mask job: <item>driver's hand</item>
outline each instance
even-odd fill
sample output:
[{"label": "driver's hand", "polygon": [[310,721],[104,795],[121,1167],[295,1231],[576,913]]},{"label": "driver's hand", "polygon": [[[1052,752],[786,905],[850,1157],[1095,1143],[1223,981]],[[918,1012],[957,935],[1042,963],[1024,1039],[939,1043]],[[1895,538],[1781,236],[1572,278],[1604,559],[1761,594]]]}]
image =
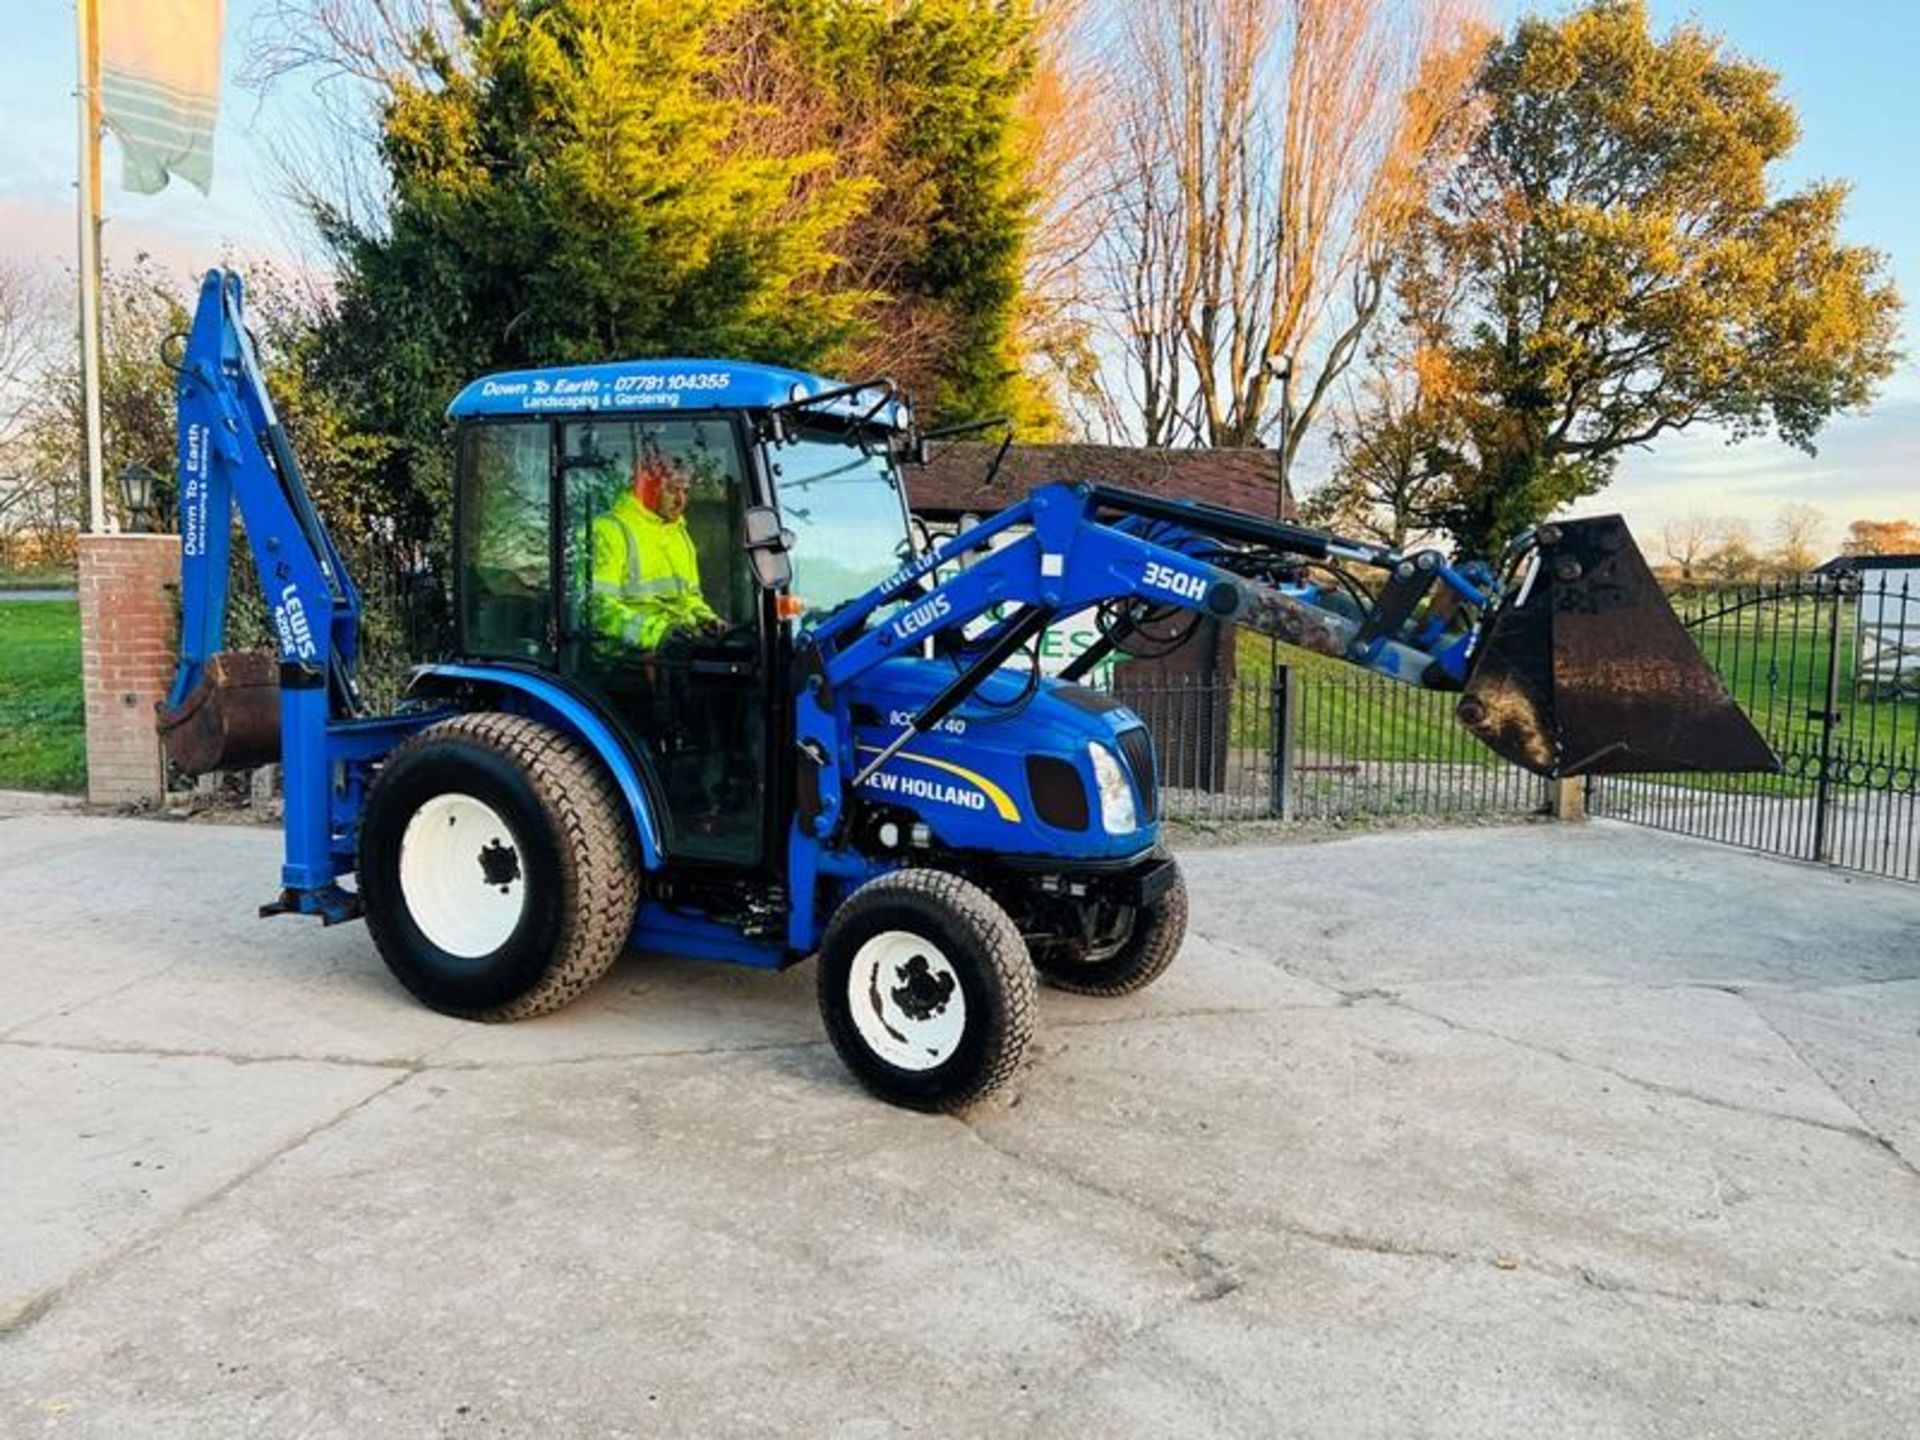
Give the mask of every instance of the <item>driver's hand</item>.
[{"label": "driver's hand", "polygon": [[710,640],[724,637],[729,631],[730,627],[726,621],[716,616],[697,621],[692,628],[694,633],[701,638]]}]

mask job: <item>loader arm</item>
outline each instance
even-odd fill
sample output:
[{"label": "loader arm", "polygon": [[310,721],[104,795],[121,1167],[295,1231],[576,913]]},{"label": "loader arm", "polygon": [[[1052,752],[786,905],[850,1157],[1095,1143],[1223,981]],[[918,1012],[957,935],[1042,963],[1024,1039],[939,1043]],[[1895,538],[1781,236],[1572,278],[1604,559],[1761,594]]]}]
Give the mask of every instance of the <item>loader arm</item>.
[{"label": "loader arm", "polygon": [[[1398,679],[1458,688],[1465,675],[1456,635],[1449,647],[1422,648],[1316,603],[1313,587],[1277,585],[1228,566],[1270,569],[1339,559],[1389,570],[1389,591],[1443,585],[1475,614],[1495,597],[1429,551],[1413,563],[1384,548],[1345,541],[1297,526],[1107,487],[1047,485],[923,556],[818,625],[799,667],[806,677],[796,729],[809,790],[820,798],[810,822],[817,836],[832,834],[850,791],[915,737],[937,726],[996,670],[1055,620],[1115,602],[1138,602],[1143,609],[1178,609],[1242,625],[1325,655],[1348,659]],[[851,723],[832,695],[880,664],[928,643],[954,657],[960,668],[952,682],[913,715],[890,744],[855,771]],[[1084,662],[1088,667],[1124,638],[1124,619]],[[982,634],[963,640],[967,628],[996,613],[1000,617]],[[973,560],[941,580],[937,573],[971,556]],[[1008,532],[1024,532],[1008,543],[991,544]]]},{"label": "loader arm", "polygon": [[[1465,693],[1459,718],[1493,750],[1545,776],[1565,777],[1607,769],[1774,769],[1777,762],[1671,615],[1616,517],[1546,527],[1514,548],[1502,577],[1484,563],[1454,564],[1434,549],[1409,554],[1231,510],[1097,485],[1051,485],[934,549],[818,625],[803,661],[796,736],[813,805],[805,819],[818,838],[832,835],[852,789],[913,739],[940,724],[997,669],[1054,621],[1098,606],[1183,610],[1233,623],[1401,682]],[[851,722],[832,695],[883,662],[929,642],[955,659],[959,671],[878,755],[856,768]],[[1385,577],[1356,615],[1343,614],[1301,574],[1309,566],[1361,566]],[[1598,667],[1586,655],[1554,656],[1554,624],[1560,611],[1588,621],[1585,648],[1608,652]],[[1605,711],[1613,739],[1561,712],[1595,708],[1581,684],[1613,693],[1620,703]],[[1099,646],[1067,671],[1072,680],[1121,642],[1131,622],[1125,609]],[[1490,650],[1499,660],[1483,694],[1476,692],[1478,662]],[[999,615],[983,634],[963,639],[969,625]],[[941,579],[938,572],[969,557],[970,563]]]}]

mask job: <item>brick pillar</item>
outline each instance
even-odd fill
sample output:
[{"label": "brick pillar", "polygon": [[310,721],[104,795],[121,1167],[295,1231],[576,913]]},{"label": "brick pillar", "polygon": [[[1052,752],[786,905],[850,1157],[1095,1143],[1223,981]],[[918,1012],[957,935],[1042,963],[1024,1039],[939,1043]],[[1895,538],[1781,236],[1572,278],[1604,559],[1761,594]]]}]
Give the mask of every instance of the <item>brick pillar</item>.
[{"label": "brick pillar", "polygon": [[164,698],[172,680],[177,642],[177,597],[181,566],[179,537],[174,535],[104,534],[79,536],[78,586],[81,622],[89,801],[100,805],[159,804],[164,797],[164,769],[155,724],[155,705]]}]

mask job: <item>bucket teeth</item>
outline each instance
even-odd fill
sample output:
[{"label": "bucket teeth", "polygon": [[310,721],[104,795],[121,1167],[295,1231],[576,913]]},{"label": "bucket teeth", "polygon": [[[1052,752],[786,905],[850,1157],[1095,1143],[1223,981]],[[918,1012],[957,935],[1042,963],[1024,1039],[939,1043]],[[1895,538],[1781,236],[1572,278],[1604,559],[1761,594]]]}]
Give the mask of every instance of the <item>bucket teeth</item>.
[{"label": "bucket teeth", "polygon": [[1495,614],[1482,639],[1457,712],[1462,723],[1498,754],[1540,775],[1558,779],[1600,773],[1773,772],[1780,767],[1772,751],[1735,702],[1670,607],[1620,517],[1608,515],[1542,527],[1531,581]]}]

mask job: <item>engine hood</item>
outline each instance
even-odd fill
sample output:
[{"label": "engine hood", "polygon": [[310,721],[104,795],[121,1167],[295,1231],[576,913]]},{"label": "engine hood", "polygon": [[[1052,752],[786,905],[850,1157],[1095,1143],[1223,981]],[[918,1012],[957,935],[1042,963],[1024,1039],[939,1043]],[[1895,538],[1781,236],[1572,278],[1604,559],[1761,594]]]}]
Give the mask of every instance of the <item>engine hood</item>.
[{"label": "engine hood", "polygon": [[[1003,669],[936,728],[910,742],[859,787],[862,801],[924,822],[945,846],[1067,862],[1125,859],[1151,847],[1158,839],[1158,795],[1151,741],[1138,715],[1103,693],[1043,676],[1029,696],[1024,674]],[[882,665],[847,688],[859,765],[869,764],[956,675],[947,661],[902,657]],[[1131,781],[1134,825],[1110,829],[1102,806],[1092,749],[1101,746]]]}]

